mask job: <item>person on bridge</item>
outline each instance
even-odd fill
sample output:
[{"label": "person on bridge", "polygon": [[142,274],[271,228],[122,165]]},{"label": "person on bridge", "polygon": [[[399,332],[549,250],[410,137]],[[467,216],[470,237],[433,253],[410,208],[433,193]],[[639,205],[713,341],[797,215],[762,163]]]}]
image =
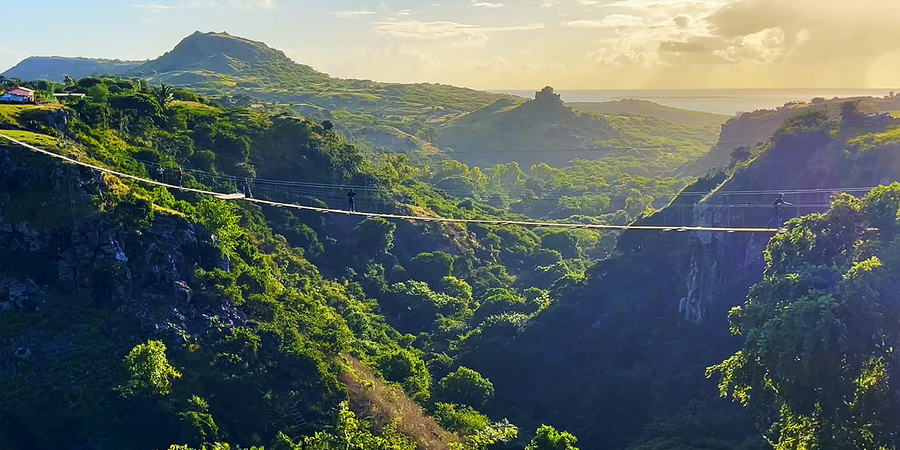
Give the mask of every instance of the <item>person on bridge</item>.
[{"label": "person on bridge", "polygon": [[783,205],[787,206],[791,206],[792,204],[785,201],[783,193],[779,193],[773,203],[773,216],[767,224],[767,228],[771,228],[776,227],[780,228],[782,224],[782,221],[780,213],[780,206]]},{"label": "person on bridge", "polygon": [[156,171],[156,178],[158,182],[163,182],[164,170],[165,169],[161,166],[159,166]]},{"label": "person on bridge", "polygon": [[355,206],[354,198],[356,194],[352,189],[345,195],[347,195],[348,205],[349,211],[354,212],[356,211]]},{"label": "person on bridge", "polygon": [[176,175],[178,181],[179,187],[183,187],[183,183],[184,173],[182,169],[178,168]]}]

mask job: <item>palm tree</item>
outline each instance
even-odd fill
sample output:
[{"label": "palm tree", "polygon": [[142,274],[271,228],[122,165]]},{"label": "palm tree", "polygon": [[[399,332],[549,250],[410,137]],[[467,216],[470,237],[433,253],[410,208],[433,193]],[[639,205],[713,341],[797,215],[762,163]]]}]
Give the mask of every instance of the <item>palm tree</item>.
[{"label": "palm tree", "polygon": [[162,83],[157,87],[151,88],[154,96],[162,108],[166,110],[168,105],[173,99],[173,91],[172,87],[166,84]]}]

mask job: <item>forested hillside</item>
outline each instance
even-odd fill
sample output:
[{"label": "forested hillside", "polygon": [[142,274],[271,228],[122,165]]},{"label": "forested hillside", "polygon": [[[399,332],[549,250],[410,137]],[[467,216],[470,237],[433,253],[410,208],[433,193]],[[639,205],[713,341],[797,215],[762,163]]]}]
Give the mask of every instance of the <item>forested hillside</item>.
[{"label": "forested hillside", "polygon": [[[520,430],[500,416],[489,418],[478,411],[494,396],[491,381],[455,362],[456,342],[507,314],[523,322],[553,304],[550,288],[560,279],[581,276],[589,260],[600,256],[602,235],[590,230],[530,230],[506,226],[444,226],[296,212],[210,198],[172,188],[156,187],[61,163],[3,141],[0,158],[3,190],[0,246],[2,291],[3,385],[2,436],[4,447],[21,448],[111,448],[229,443],[235,446],[326,448],[351,444],[363,448],[447,448],[452,443],[478,449],[495,442],[528,442],[534,430]],[[515,217],[478,200],[449,197],[419,180],[423,173],[407,164],[403,155],[374,156],[324,125],[299,117],[221,106],[187,91],[127,79],[85,78],[75,84],[92,95],[65,105],[26,106],[0,105],[2,134],[78,159],[138,175],[174,183],[181,168],[184,186],[234,193],[249,183],[255,197],[324,205],[343,190],[311,193],[284,183],[296,181],[379,187],[359,194],[358,206],[392,212],[459,217]],[[543,428],[538,439],[569,439],[551,428]],[[277,189],[263,181],[282,179]]]},{"label": "forested hillside", "polygon": [[[783,448],[795,448],[796,442],[820,442],[823,448],[895,448],[898,444],[893,402],[897,387],[889,381],[898,368],[896,359],[881,352],[898,343],[896,334],[883,324],[895,317],[898,301],[888,263],[867,261],[874,256],[889,259],[894,247],[892,228],[898,217],[897,183],[860,200],[837,194],[831,209],[789,222],[787,233],[766,244],[771,235],[759,234],[626,232],[617,240],[618,255],[591,266],[582,282],[566,284],[557,304],[524,327],[466,347],[460,361],[490,377],[496,387],[495,411],[512,411],[510,419],[518,423],[552,422],[574,432],[586,448],[763,448],[748,415],[716,395],[715,382],[701,376],[710,365],[725,375],[720,388],[757,414],[760,430]],[[719,203],[729,194],[756,189],[826,189],[870,186],[900,178],[900,149],[896,123],[873,123],[850,102],[838,121],[821,112],[808,112],[788,119],[749,161],[741,161],[728,172],[697,181],[671,207],[698,202],[697,192],[717,193],[694,206],[694,224],[707,225],[730,222],[762,227],[770,217],[770,208],[742,209]],[[733,312],[734,329],[742,338],[728,336],[727,311],[743,303],[749,287],[757,283],[744,310]],[[832,411],[823,401],[868,397]],[[666,209],[638,222],[644,224],[665,224]],[[853,277],[867,277],[870,270],[880,278],[865,282],[865,295]],[[741,338],[746,339],[746,351],[727,358],[740,348]],[[852,364],[838,369],[843,354]],[[795,386],[793,374],[806,373]],[[870,227],[886,230],[882,233],[865,232]]]},{"label": "forested hillside", "polygon": [[[683,159],[618,157],[557,168],[538,163],[526,173],[514,162],[479,168],[437,154],[418,163],[343,135],[340,118],[321,119],[239,104],[233,97],[211,99],[190,90],[130,78],[89,77],[64,83],[26,82],[38,91],[40,105],[0,105],[0,134],[80,161],[168,184],[154,185],[59,161],[2,139],[0,151],[0,439],[3,448],[145,448],[404,449],[511,448],[764,449],[764,436],[783,449],[810,445],[822,448],[897,448],[896,401],[897,296],[895,228],[900,227],[900,185],[882,186],[860,200],[830,189],[863,188],[900,179],[900,127],[890,116],[870,117],[859,103],[843,102],[835,116],[812,110],[789,117],[752,152],[736,154],[726,170],[696,178],[672,174]],[[795,210],[816,213],[790,221],[783,234],[690,232],[629,230],[619,235],[585,228],[518,228],[502,221],[542,217],[581,223],[629,223],[665,225],[674,210],[689,224],[762,226],[770,217],[771,191],[824,188],[834,199]],[[549,115],[622,135],[651,126],[678,127],[659,118],[598,118],[555,105],[508,102],[475,115]],[[222,199],[182,189],[178,186],[267,200],[344,209],[348,190],[356,189],[356,208],[369,212],[495,220],[502,224],[437,223],[297,210]],[[750,192],[763,192],[762,208],[734,208]],[[55,102],[49,92],[87,92],[88,97]],[[687,185],[666,209],[651,209],[657,200]]]}]

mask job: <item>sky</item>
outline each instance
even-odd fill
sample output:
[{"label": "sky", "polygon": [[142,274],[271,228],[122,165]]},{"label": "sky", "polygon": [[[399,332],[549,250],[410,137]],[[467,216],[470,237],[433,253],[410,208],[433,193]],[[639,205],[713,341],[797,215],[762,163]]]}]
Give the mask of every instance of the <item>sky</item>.
[{"label": "sky", "polygon": [[[481,89],[531,89],[549,85],[560,89],[890,88],[900,86],[900,0],[288,0],[31,0],[16,7],[17,12],[32,11],[36,20],[4,20],[0,28],[0,72],[29,56],[74,56],[144,60],[158,57],[194,31],[221,31],[269,44],[294,60],[337,77],[393,82],[434,82]],[[11,6],[14,0],[0,0],[0,5]]]}]

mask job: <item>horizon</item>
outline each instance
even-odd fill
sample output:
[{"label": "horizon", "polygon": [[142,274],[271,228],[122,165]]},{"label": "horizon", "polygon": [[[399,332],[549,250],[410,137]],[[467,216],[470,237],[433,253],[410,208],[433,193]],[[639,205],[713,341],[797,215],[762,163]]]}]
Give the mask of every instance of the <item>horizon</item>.
[{"label": "horizon", "polygon": [[900,16],[900,2],[834,0],[824,4],[811,0],[780,2],[765,0],[524,0],[512,3],[457,0],[424,4],[410,0],[371,1],[203,0],[161,0],[157,2],[118,3],[111,0],[90,0],[76,5],[58,0],[36,0],[29,5],[58,13],[77,23],[104,23],[78,35],[60,27],[35,27],[28,23],[12,22],[3,26],[15,38],[0,44],[0,68],[7,70],[30,56],[60,56],[142,61],[158,58],[196,30],[216,30],[263,43],[284,52],[291,60],[338,78],[367,79],[388,83],[432,83],[459,86],[485,91],[534,89],[548,84],[559,90],[654,90],[893,89],[897,80],[894,68],[900,66],[900,31],[890,18]]}]

